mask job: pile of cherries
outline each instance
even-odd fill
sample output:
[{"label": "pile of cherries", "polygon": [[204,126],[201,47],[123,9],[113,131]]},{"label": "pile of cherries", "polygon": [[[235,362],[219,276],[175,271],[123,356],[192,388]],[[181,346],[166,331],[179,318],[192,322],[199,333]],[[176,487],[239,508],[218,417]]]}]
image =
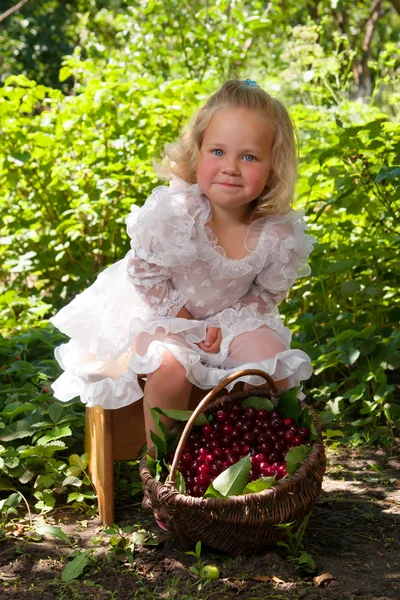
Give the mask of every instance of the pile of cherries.
[{"label": "pile of cherries", "polygon": [[193,429],[183,450],[178,468],[185,480],[187,494],[196,497],[203,496],[211,482],[223,471],[249,454],[252,466],[249,475],[250,482],[263,477],[274,476],[278,480],[286,475],[285,455],[290,448],[304,444],[309,445],[309,430],[304,427],[298,427],[293,419],[284,417],[278,410],[269,411],[252,407],[242,408],[241,404],[234,404],[228,409],[222,409],[212,414],[213,422]]}]

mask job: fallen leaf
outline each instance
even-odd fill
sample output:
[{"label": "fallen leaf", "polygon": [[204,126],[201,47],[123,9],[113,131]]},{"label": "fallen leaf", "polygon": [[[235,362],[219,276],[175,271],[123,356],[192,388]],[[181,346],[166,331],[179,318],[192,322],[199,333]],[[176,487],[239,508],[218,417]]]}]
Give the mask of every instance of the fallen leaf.
[{"label": "fallen leaf", "polygon": [[286,582],[285,581],[281,579],[274,575],[272,578],[272,581],[278,584],[282,584]]},{"label": "fallen leaf", "polygon": [[331,574],[327,572],[320,575],[316,576],[313,578],[313,582],[315,587],[325,587],[329,582],[336,581],[336,578]]},{"label": "fallen leaf", "polygon": [[257,576],[252,576],[252,579],[256,581],[267,582],[271,581],[271,577],[264,575],[266,576],[260,575],[255,575]]}]

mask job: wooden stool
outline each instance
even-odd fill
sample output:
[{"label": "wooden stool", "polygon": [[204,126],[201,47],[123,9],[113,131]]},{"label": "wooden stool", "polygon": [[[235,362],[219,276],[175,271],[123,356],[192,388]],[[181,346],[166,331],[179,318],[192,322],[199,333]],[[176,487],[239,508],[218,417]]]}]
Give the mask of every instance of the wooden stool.
[{"label": "wooden stool", "polygon": [[[104,409],[99,406],[86,409],[85,451],[89,454],[88,468],[92,482],[96,490],[98,499],[99,517],[103,524],[111,526],[114,522],[114,461],[135,460],[146,441],[143,411],[143,402],[140,400],[119,409]],[[189,403],[190,411],[195,408],[208,391],[193,387]],[[227,393],[224,389],[221,394]]]}]

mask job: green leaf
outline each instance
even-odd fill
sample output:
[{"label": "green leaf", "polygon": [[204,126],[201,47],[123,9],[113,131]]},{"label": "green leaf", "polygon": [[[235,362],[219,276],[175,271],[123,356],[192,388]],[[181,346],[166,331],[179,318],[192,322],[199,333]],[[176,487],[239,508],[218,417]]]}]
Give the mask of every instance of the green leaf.
[{"label": "green leaf", "polygon": [[60,527],[48,525],[44,525],[37,528],[36,530],[38,534],[46,536],[55,537],[64,541],[71,545],[72,545],[71,541],[67,535]]},{"label": "green leaf", "polygon": [[154,409],[150,409],[151,415],[153,419],[156,426],[158,436],[165,442],[165,451],[163,452],[166,452],[166,447],[168,440],[169,436],[169,432],[166,426],[160,419],[158,413],[159,412]]},{"label": "green leaf", "polygon": [[43,436],[37,440],[37,444],[40,445],[48,444],[48,443],[59,439],[63,437],[68,437],[72,435],[72,432],[69,426],[59,427],[55,426],[51,431]]},{"label": "green leaf", "polygon": [[266,409],[269,413],[275,408],[272,402],[269,398],[258,396],[252,396],[244,400],[242,404],[242,408],[253,407],[258,410],[261,409]]},{"label": "green leaf", "polygon": [[285,391],[280,397],[277,405],[277,409],[286,417],[292,418],[297,421],[302,412],[302,410],[298,402],[298,395],[299,387],[295,387]]},{"label": "green leaf", "polygon": [[88,464],[89,457],[88,453],[84,453],[84,454],[80,456],[76,454],[71,455],[69,458],[69,464],[72,466],[78,466],[81,471],[85,470]]},{"label": "green leaf", "polygon": [[[179,421],[185,422],[189,420],[193,413],[193,411],[176,410],[172,409],[165,409],[155,408],[151,409],[158,413],[162,415],[173,419]],[[195,422],[195,426],[199,426],[209,423],[206,417],[202,412],[198,417]]]},{"label": "green leaf", "polygon": [[83,572],[89,561],[90,550],[79,554],[70,562],[67,565],[61,575],[61,580],[66,583],[67,583],[79,577]]},{"label": "green leaf", "polygon": [[213,482],[213,488],[224,497],[241,495],[248,482],[248,476],[251,469],[251,465],[250,456],[248,455],[221,473]]},{"label": "green leaf", "polygon": [[287,473],[291,474],[295,473],[298,469],[303,460],[306,458],[311,451],[311,446],[301,445],[290,448],[285,457],[287,468]]},{"label": "green leaf", "polygon": [[151,430],[150,433],[150,437],[154,445],[156,453],[156,457],[158,460],[162,460],[167,451],[167,447],[164,439],[160,438],[156,433]]},{"label": "green leaf", "polygon": [[55,402],[50,405],[49,410],[49,415],[53,423],[57,423],[63,415],[64,411],[64,409],[60,402]]},{"label": "green leaf", "polygon": [[66,486],[71,485],[77,487],[81,487],[82,485],[82,480],[81,480],[77,477],[70,475],[63,480],[62,485],[62,486]]},{"label": "green leaf", "polygon": [[177,470],[176,479],[176,486],[178,490],[181,494],[186,494],[186,489],[185,480],[181,473],[178,471]]},{"label": "green leaf", "polygon": [[153,459],[148,453],[146,456],[146,464],[156,481],[159,481],[161,477],[162,471],[162,467],[160,461],[158,460]]},{"label": "green leaf", "polygon": [[272,487],[276,484],[276,480],[275,475],[271,477],[267,477],[258,479],[248,484],[244,489],[243,494],[259,493],[264,490],[268,489]]},{"label": "green leaf", "polygon": [[309,409],[307,408],[306,408],[302,410],[301,418],[301,422],[303,426],[307,428],[310,432],[310,441],[312,441],[318,438],[318,434],[316,430],[313,417]]},{"label": "green leaf", "polygon": [[301,567],[308,572],[312,573],[316,570],[316,566],[315,562],[311,556],[311,555],[306,552],[302,551],[299,557],[295,559],[297,563]]}]

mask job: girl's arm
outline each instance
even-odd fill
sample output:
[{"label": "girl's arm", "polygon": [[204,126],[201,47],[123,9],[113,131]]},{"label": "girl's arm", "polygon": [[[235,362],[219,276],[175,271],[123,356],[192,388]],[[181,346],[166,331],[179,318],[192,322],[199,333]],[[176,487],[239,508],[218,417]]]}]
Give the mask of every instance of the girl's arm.
[{"label": "girl's arm", "polygon": [[[134,250],[130,250],[128,257],[127,272],[130,280],[138,294],[154,316],[169,317],[177,316],[181,312],[188,299],[186,295],[179,292],[172,287],[170,279],[170,272],[168,268],[151,263],[137,256]],[[182,318],[192,318],[190,313],[186,312],[190,317],[186,316]]]}]

